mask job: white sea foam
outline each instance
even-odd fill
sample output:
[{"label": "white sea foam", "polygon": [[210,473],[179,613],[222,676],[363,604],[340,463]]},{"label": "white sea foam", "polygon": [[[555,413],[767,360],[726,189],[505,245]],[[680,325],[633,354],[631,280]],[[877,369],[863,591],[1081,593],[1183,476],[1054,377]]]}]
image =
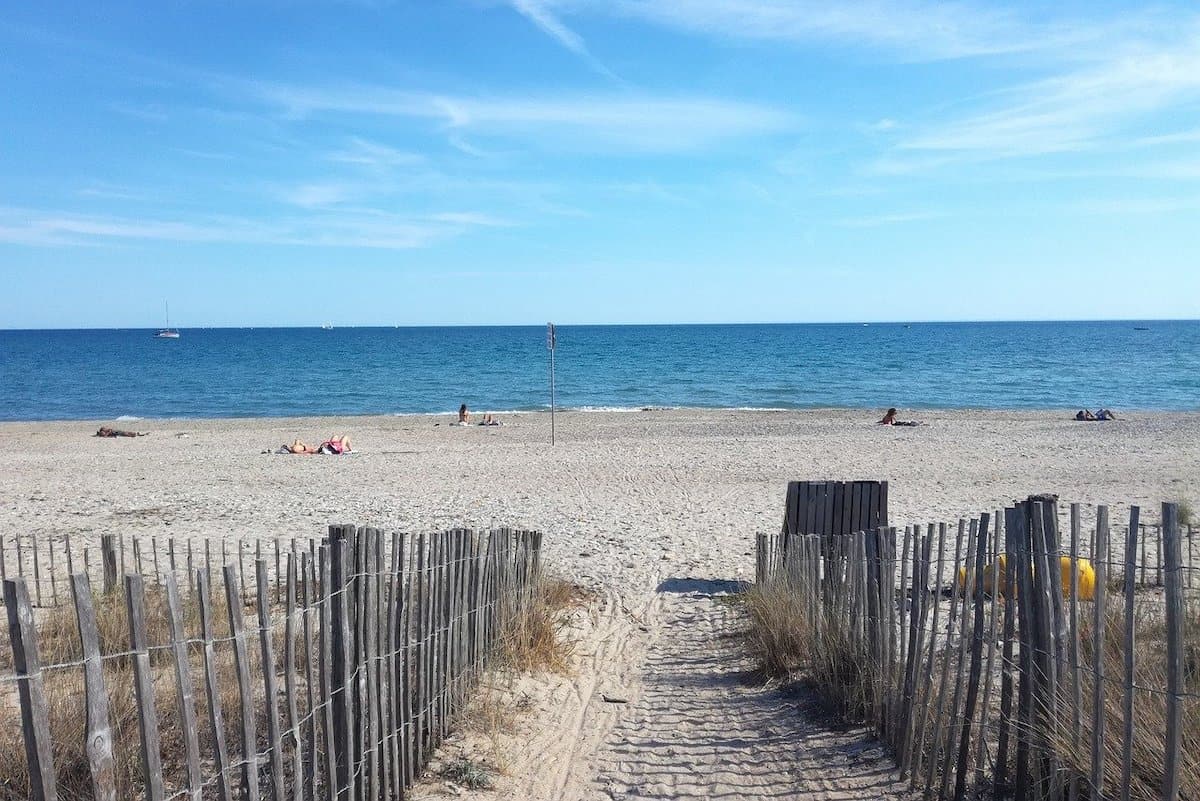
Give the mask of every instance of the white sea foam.
[{"label": "white sea foam", "polygon": [[129,415],[122,415],[115,418],[115,420],[120,421],[135,421],[143,419],[137,416]]},{"label": "white sea foam", "polygon": [[[393,412],[388,416],[399,417],[414,417],[418,416],[422,417],[457,416],[459,409],[450,409],[452,410],[416,412]],[[536,413],[539,411],[549,411],[548,407],[544,410],[532,410],[528,409],[520,410],[508,410],[474,409],[469,412],[473,416],[477,416],[482,414],[505,415],[522,415]]]}]

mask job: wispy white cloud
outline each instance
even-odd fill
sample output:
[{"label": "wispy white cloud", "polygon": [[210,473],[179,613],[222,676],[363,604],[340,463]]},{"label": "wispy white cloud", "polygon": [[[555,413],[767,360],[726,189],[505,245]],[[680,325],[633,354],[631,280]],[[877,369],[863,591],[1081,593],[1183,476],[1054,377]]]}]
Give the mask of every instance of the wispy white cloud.
[{"label": "wispy white cloud", "polygon": [[430,215],[426,218],[434,222],[481,227],[512,227],[516,225],[513,221],[492,215],[478,212],[441,212]]},{"label": "wispy white cloud", "polygon": [[235,156],[229,153],[199,150],[189,148],[175,147],[175,151],[191,157],[212,161],[230,161],[235,160]]},{"label": "wispy white cloud", "polygon": [[4,208],[0,210],[0,241],[14,244],[31,245],[84,245],[119,240],[164,240],[186,242],[218,241],[218,228],[177,221],[158,221],[108,216],[81,215],[65,212]]},{"label": "wispy white cloud", "polygon": [[1190,130],[1179,131],[1169,134],[1141,137],[1134,139],[1130,144],[1135,147],[1154,147],[1166,145],[1187,144],[1200,142],[1200,128],[1194,128]]},{"label": "wispy white cloud", "polygon": [[695,192],[695,187],[668,186],[659,181],[651,179],[613,182],[603,184],[600,188],[611,192],[670,202],[676,204],[694,204],[694,198],[688,196]]},{"label": "wispy white cloud", "polygon": [[1200,196],[1168,196],[1166,197],[1129,197],[1093,199],[1081,202],[1077,207],[1082,213],[1101,215],[1144,215],[1167,214],[1182,212],[1194,212],[1200,210]]},{"label": "wispy white cloud", "polygon": [[585,61],[590,67],[606,77],[617,78],[606,66],[593,56],[583,39],[575,32],[569,28],[552,12],[547,3],[542,0],[510,0],[512,7],[565,48]]},{"label": "wispy white cloud", "polygon": [[447,142],[455,149],[467,155],[479,158],[491,158],[494,154],[486,150],[480,148],[466,141],[463,137],[453,134],[447,137]]},{"label": "wispy white cloud", "polygon": [[101,182],[92,184],[77,190],[76,195],[87,198],[95,198],[105,200],[134,201],[144,201],[150,199],[151,193],[131,187]]},{"label": "wispy white cloud", "polygon": [[1138,180],[1147,180],[1188,182],[1200,180],[1200,159],[1194,156],[1174,159],[1157,159],[1138,161],[1133,161],[1123,158],[1092,166],[1086,169],[1066,170],[1057,173],[1067,178],[1122,178]]},{"label": "wispy white cloud", "polygon": [[904,60],[935,60],[1055,49],[1089,36],[1091,26],[1060,24],[1030,25],[1011,11],[974,2],[939,2],[935,0],[861,0],[849,4],[817,0],[619,0],[554,0],[553,7],[562,13],[590,13],[634,18],[670,29],[722,39],[736,39],[799,44],[832,43],[882,51]]},{"label": "wispy white cloud", "polygon": [[114,103],[109,107],[116,112],[145,122],[158,123],[165,122],[170,118],[165,110],[158,106],[136,105],[125,103]]},{"label": "wispy white cloud", "polygon": [[836,220],[834,224],[842,227],[857,228],[877,227],[889,225],[894,225],[938,219],[944,217],[944,214],[936,212],[909,212],[861,216]]},{"label": "wispy white cloud", "polygon": [[328,160],[360,166],[375,171],[384,171],[397,167],[411,166],[425,163],[428,159],[422,154],[399,150],[388,146],[359,137],[352,137],[345,148],[329,154]]},{"label": "wispy white cloud", "polygon": [[273,219],[269,221],[236,217],[206,217],[193,220],[154,220],[131,217],[90,215],[22,208],[0,208],[0,243],[48,247],[92,247],[134,244],[140,242],[165,242],[181,244],[238,243],[385,249],[406,249],[423,248],[481,227],[495,227],[511,223],[487,215],[468,212],[450,212],[418,216],[390,213],[372,209],[352,208],[344,213]]},{"label": "wispy white cloud", "polygon": [[779,132],[795,126],[796,118],[791,113],[763,104],[702,97],[674,97],[585,94],[557,97],[517,97],[496,98],[438,95],[370,85],[319,86],[315,87],[263,82],[244,85],[255,98],[296,119],[323,114],[355,114],[424,119],[441,125],[453,135],[468,132],[481,136],[512,137],[566,151],[614,149],[662,153],[699,151],[725,141]]},{"label": "wispy white cloud", "polygon": [[930,126],[900,144],[901,149],[979,154],[986,156],[1019,156],[1082,150],[1101,145],[1131,119],[1200,100],[1200,36],[1193,36],[1167,47],[1136,46],[1098,64],[1015,87],[1002,94],[996,107]]},{"label": "wispy white cloud", "polygon": [[323,208],[361,198],[362,188],[358,185],[348,183],[332,182],[308,183],[282,190],[279,199],[286,203],[306,208]]},{"label": "wispy white cloud", "polygon": [[587,48],[581,37],[562,23],[540,0],[510,0],[513,8],[528,19],[570,51],[582,55],[589,55]]}]

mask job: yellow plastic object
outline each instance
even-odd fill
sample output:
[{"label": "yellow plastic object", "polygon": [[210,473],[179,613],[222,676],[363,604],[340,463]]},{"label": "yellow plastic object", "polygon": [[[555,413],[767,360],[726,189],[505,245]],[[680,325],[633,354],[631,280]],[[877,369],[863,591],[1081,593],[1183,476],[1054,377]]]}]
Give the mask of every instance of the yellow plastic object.
[{"label": "yellow plastic object", "polygon": [[[1095,591],[1095,571],[1089,560],[1080,557],[1077,561],[1079,600],[1093,600]],[[1064,597],[1069,597],[1071,588],[1071,558],[1063,555],[1060,559],[1061,578]]]},{"label": "yellow plastic object", "polygon": [[[1006,578],[1006,557],[1000,554],[996,564],[985,565],[982,578],[984,593],[1003,592]],[[1079,600],[1093,600],[1095,590],[1095,571],[1089,560],[1081,558],[1077,560],[1078,574]],[[1060,566],[1063,597],[1070,597],[1071,585],[1071,558],[1067,556],[1060,556]],[[961,567],[958,572],[958,582],[960,589],[965,589],[966,579],[966,567]]]}]

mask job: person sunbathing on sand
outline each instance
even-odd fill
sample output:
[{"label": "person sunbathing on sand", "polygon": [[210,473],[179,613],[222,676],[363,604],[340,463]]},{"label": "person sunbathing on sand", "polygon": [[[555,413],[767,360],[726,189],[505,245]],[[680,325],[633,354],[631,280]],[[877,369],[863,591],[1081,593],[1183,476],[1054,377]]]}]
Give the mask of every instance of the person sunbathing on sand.
[{"label": "person sunbathing on sand", "polygon": [[338,455],[345,453],[351,452],[351,445],[348,436],[344,434],[325,440],[318,448],[319,453]]},{"label": "person sunbathing on sand", "polygon": [[470,416],[467,405],[464,403],[460,405],[457,423],[460,425],[468,425],[470,421]]},{"label": "person sunbathing on sand", "polygon": [[344,434],[329,439],[316,446],[309,445],[298,438],[294,440],[292,444],[283,446],[277,451],[281,453],[304,454],[328,454],[339,455],[351,451],[350,439]]},{"label": "person sunbathing on sand", "polygon": [[879,425],[896,426],[916,426],[920,424],[915,421],[899,421],[896,419],[897,409],[893,407],[888,409],[884,416],[878,423]]},{"label": "person sunbathing on sand", "polygon": [[150,432],[140,432],[114,429],[107,427],[101,427],[94,436],[99,437],[111,438],[116,437],[131,437],[146,436]]},{"label": "person sunbathing on sand", "polygon": [[494,417],[491,413],[484,414],[484,416],[482,421],[477,425],[484,426],[497,426],[501,425],[500,421]]}]

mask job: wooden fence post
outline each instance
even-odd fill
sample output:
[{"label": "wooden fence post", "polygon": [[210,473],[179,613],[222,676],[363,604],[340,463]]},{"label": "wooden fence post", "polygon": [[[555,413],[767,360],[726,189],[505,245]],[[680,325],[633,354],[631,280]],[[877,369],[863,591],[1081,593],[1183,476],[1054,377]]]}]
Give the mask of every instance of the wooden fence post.
[{"label": "wooden fence post", "polygon": [[49,570],[50,578],[51,600],[52,605],[57,607],[59,603],[57,589],[58,579],[55,553],[57,549],[54,545],[53,540],[53,536],[51,535],[51,542],[49,550]]},{"label": "wooden fence post", "polygon": [[104,679],[96,615],[90,582],[85,573],[71,576],[73,597],[83,657],[86,715],[85,745],[95,801],[117,801],[114,767],[113,738],[109,714],[109,701]]},{"label": "wooden fence post", "polygon": [[1012,567],[1017,579],[1016,595],[1019,645],[1018,650],[1018,719],[1015,731],[1017,736],[1014,787],[1016,801],[1025,801],[1030,791],[1030,737],[1034,729],[1033,716],[1033,655],[1036,645],[1035,633],[1036,623],[1030,541],[1031,514],[1028,503],[1018,503],[1012,518],[1012,545],[1014,549]]},{"label": "wooden fence post", "polygon": [[1106,646],[1108,561],[1109,533],[1108,508],[1102,505],[1097,507],[1095,538],[1095,548],[1100,558],[1093,558],[1095,574],[1095,587],[1092,634],[1093,671],[1092,686],[1091,794],[1095,798],[1104,798],[1105,721],[1106,699],[1105,651]]},{"label": "wooden fence post", "polygon": [[51,733],[42,671],[37,649],[37,635],[35,621],[26,585],[22,578],[4,580],[4,591],[14,672],[16,678],[30,785],[30,801],[57,801],[56,777],[52,757]]},{"label": "wooden fence post", "polygon": [[129,638],[134,674],[135,699],[138,709],[138,720],[147,797],[147,801],[162,801],[164,793],[159,731],[155,702],[155,695],[147,641],[146,637],[143,578],[140,573],[125,576],[126,604],[129,627]]},{"label": "wooden fence post", "polygon": [[117,586],[118,566],[117,553],[113,534],[104,534],[101,538],[101,546],[104,576],[103,592],[107,594],[115,590]]},{"label": "wooden fence post", "polygon": [[313,666],[314,657],[313,616],[312,604],[320,602],[316,596],[315,568],[308,552],[299,552],[299,561],[301,578],[299,585],[303,616],[304,662],[306,713],[305,741],[309,757],[304,764],[304,785],[308,790],[297,798],[301,801],[307,798],[317,801],[317,765],[318,761],[317,742],[317,732],[318,716],[315,698],[318,685],[314,679]]},{"label": "wooden fence post", "polygon": [[[1075,754],[1081,753],[1083,692],[1080,659],[1080,621],[1078,599],[1080,588],[1080,572],[1079,567],[1081,530],[1080,507],[1079,503],[1071,503],[1070,508],[1070,569],[1069,590],[1070,594],[1068,628],[1069,638],[1069,664],[1071,679],[1071,706],[1072,720],[1071,737],[1072,749]],[[1079,772],[1072,770],[1069,778],[1068,801],[1077,801],[1079,794]]]},{"label": "wooden fence post", "polygon": [[[943,657],[941,675],[937,690],[936,710],[933,719],[933,731],[929,757],[926,769],[924,799],[930,801],[934,792],[934,781],[935,773],[940,766],[943,741],[943,716],[947,700],[947,687],[950,675],[949,637],[957,620],[960,595],[956,572],[961,559],[965,532],[965,521],[960,520],[955,545],[955,556],[951,571],[951,599],[947,628],[947,642],[941,649]],[[933,640],[936,649],[936,633]]]},{"label": "wooden fence post", "polygon": [[[919,714],[917,738],[910,778],[910,788],[915,789],[919,779],[923,776],[924,750],[929,723],[931,704],[934,692],[933,679],[935,659],[937,652],[937,633],[939,629],[942,586],[941,581],[943,562],[945,555],[946,524],[938,524],[936,571],[933,576],[932,620],[930,630],[927,660],[921,679],[921,699],[918,705]],[[933,524],[929,524],[928,537],[933,538]]]},{"label": "wooden fence post", "polygon": [[255,561],[256,575],[256,590],[261,662],[260,667],[263,677],[268,737],[268,755],[272,787],[272,798],[276,801],[284,801],[284,777],[282,753],[283,745],[279,720],[277,683],[269,604],[270,600],[267,562],[261,558]]},{"label": "wooden fence post", "polygon": [[260,801],[256,725],[253,688],[250,677],[248,652],[243,620],[242,597],[239,588],[239,578],[236,566],[227,564],[222,569],[225,586],[229,623],[234,655],[234,666],[237,677],[239,692],[243,759],[242,782],[248,801]]},{"label": "wooden fence post", "polygon": [[971,726],[975,710],[979,688],[982,660],[984,610],[983,605],[983,574],[986,558],[990,515],[984,512],[980,517],[976,545],[974,570],[968,570],[968,587],[973,596],[973,634],[970,658],[970,671],[961,732],[954,798],[958,801],[964,801],[966,794],[966,782],[969,759]]},{"label": "wooden fence post", "polygon": [[[302,801],[304,796],[304,783],[302,777],[303,755],[299,730],[300,724],[298,710],[296,680],[298,673],[296,657],[297,621],[297,588],[296,584],[297,572],[296,555],[294,551],[288,554],[286,562],[286,595],[284,641],[284,660],[285,706],[287,713],[287,731],[292,750],[291,775],[293,801]],[[276,585],[278,590],[278,572],[276,578]]]},{"label": "wooden fence post", "polygon": [[1044,778],[1048,783],[1050,796],[1056,800],[1062,797],[1062,770],[1059,749],[1062,742],[1061,731],[1061,699],[1060,688],[1065,682],[1064,644],[1067,640],[1058,541],[1057,503],[1054,496],[1035,496],[1034,509],[1034,547],[1042,578],[1035,574],[1038,601],[1042,605],[1039,614],[1039,630],[1041,638],[1042,695],[1039,707],[1043,714],[1042,720],[1049,735],[1049,745],[1041,744]]},{"label": "wooden fence post", "polygon": [[332,669],[329,698],[332,706],[334,725],[333,739],[336,743],[333,778],[338,801],[354,798],[354,753],[351,721],[353,704],[351,696],[353,645],[347,595],[349,584],[347,573],[348,563],[347,544],[344,530],[338,527],[330,527],[331,548],[330,581]]},{"label": "wooden fence post", "polygon": [[321,727],[323,763],[327,801],[337,801],[339,790],[337,775],[337,750],[336,741],[339,733],[335,728],[333,680],[336,671],[344,670],[344,666],[334,666],[332,643],[334,629],[332,622],[332,609],[335,597],[332,591],[331,571],[332,555],[329,545],[321,545],[318,551],[319,583],[319,610],[320,668],[318,672],[321,700]]},{"label": "wooden fence post", "polygon": [[[945,798],[948,791],[952,760],[951,755],[958,723],[960,703],[963,689],[963,677],[968,629],[968,621],[967,617],[969,598],[967,591],[975,582],[973,553],[976,549],[976,542],[978,535],[978,520],[972,519],[969,524],[967,547],[964,557],[965,580],[960,599],[961,605],[959,644],[956,650],[956,664],[953,675],[953,693],[945,727],[945,732],[941,747],[944,762],[938,798]],[[957,587],[958,570],[956,562],[955,578]]]},{"label": "wooden fence post", "polygon": [[1138,543],[1140,507],[1131,505],[1129,527],[1127,533],[1125,555],[1124,654],[1123,735],[1122,748],[1121,801],[1130,801],[1134,727],[1135,637],[1136,624],[1135,615],[1135,573]]},{"label": "wooden fence post", "polygon": [[217,673],[212,613],[211,590],[207,570],[198,568],[195,572],[195,590],[199,608],[206,696],[209,721],[214,743],[213,751],[217,778],[217,790],[220,801],[232,801],[232,791],[228,774],[229,762],[220,696],[219,678]]},{"label": "wooden fence post", "polygon": [[1184,680],[1183,652],[1184,648],[1184,598],[1181,572],[1182,562],[1177,505],[1165,502],[1162,506],[1162,523],[1161,527],[1164,575],[1166,590],[1166,647],[1167,651],[1166,726],[1164,773],[1162,795],[1164,801],[1177,801],[1180,790],[1180,765]]},{"label": "wooden fence post", "polygon": [[360,649],[362,661],[359,668],[365,682],[360,715],[362,737],[365,742],[365,755],[364,764],[366,779],[363,791],[366,798],[382,798],[381,780],[379,700],[378,631],[379,625],[377,595],[378,588],[376,563],[378,554],[379,532],[373,528],[365,528],[362,532],[361,546],[363,570],[360,570],[362,629],[364,640]]},{"label": "wooden fence post", "polygon": [[33,570],[34,588],[37,606],[43,607],[41,572],[40,569],[40,549],[38,545],[36,533],[30,530],[29,536],[31,553],[32,551]]},{"label": "wooden fence post", "polygon": [[386,729],[388,733],[390,769],[394,794],[399,795],[403,788],[403,774],[401,760],[400,738],[401,734],[400,699],[402,688],[400,683],[398,647],[401,641],[397,630],[400,613],[400,564],[402,541],[397,533],[393,532],[391,536],[390,566],[387,583],[385,648],[386,652],[385,669],[387,673],[389,692],[386,714]]},{"label": "wooden fence post", "polygon": [[192,801],[201,801],[203,785],[201,773],[193,688],[190,673],[188,646],[184,623],[183,607],[173,569],[167,576],[166,590],[171,632],[171,645],[177,688],[177,702],[184,743],[184,754],[187,773],[187,793]]},{"label": "wooden fence post", "polygon": [[[997,741],[997,753],[993,792],[996,797],[1002,797],[1009,792],[1008,777],[1009,767],[1008,752],[1009,738],[1012,728],[1013,676],[1013,648],[1016,631],[1016,539],[1018,527],[1016,521],[1019,510],[1007,507],[1004,511],[1004,536],[1002,544],[1006,570],[994,576],[995,589],[1003,592],[1004,602],[1003,608],[1004,620],[1002,634],[1001,660],[1000,729]],[[997,569],[1000,563],[997,557]]]}]

